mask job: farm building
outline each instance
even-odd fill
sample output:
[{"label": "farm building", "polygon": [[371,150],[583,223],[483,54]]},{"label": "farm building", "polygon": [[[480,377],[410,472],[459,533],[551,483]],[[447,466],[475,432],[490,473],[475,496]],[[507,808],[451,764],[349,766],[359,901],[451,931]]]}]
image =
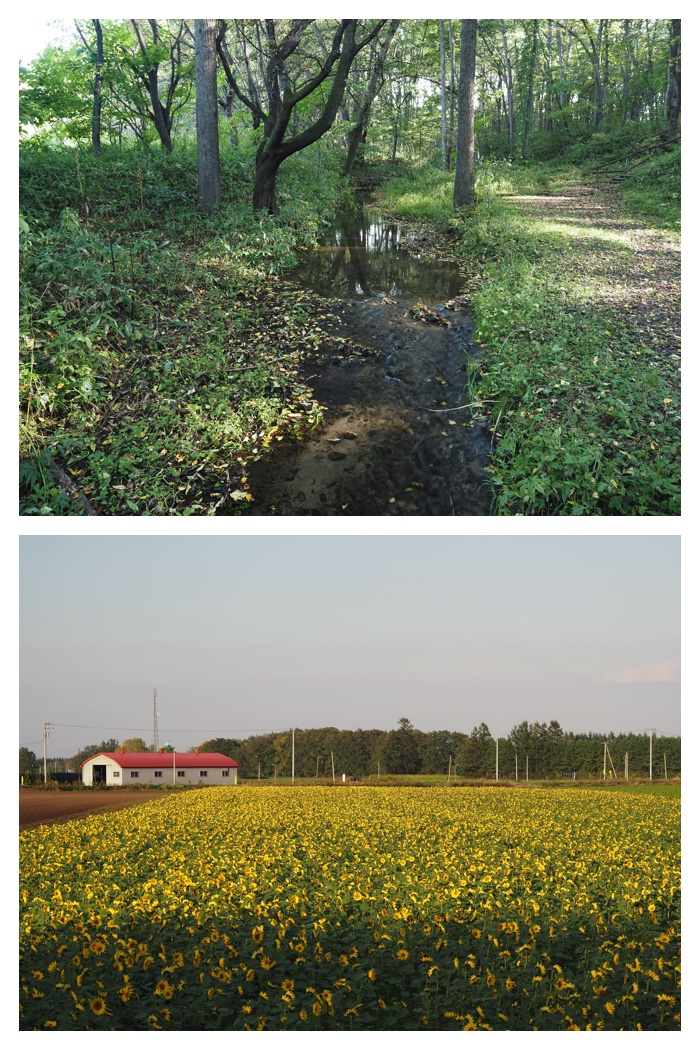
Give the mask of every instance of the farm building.
[{"label": "farm building", "polygon": [[189,752],[181,753],[164,751],[143,753],[118,751],[95,754],[81,764],[83,785],[122,786],[132,784],[215,784],[224,785],[237,783],[238,762],[219,753]]}]

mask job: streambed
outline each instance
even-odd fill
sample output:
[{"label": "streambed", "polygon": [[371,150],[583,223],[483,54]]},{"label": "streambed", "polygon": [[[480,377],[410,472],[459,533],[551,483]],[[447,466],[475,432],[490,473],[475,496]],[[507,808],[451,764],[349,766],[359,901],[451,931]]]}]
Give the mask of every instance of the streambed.
[{"label": "streambed", "polygon": [[308,253],[290,280],[327,299],[328,308],[320,323],[330,331],[365,347],[370,354],[310,358],[302,373],[325,410],[324,421],[301,445],[281,447],[268,459],[252,465],[249,475],[253,515],[488,515],[491,496],[484,482],[491,451],[490,432],[470,421],[466,387],[468,358],[476,355],[471,314],[461,292],[465,283],[457,265],[423,254],[419,240],[366,205],[357,211],[341,213],[317,249]]}]

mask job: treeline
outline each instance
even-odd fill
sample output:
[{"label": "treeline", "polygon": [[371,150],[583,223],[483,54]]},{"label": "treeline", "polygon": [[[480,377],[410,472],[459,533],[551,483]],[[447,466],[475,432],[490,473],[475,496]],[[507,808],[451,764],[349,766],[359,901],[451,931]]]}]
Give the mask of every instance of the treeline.
[{"label": "treeline", "polygon": [[[294,774],[300,778],[341,776],[358,777],[393,775],[453,775],[466,778],[494,778],[496,773],[497,743],[485,722],[475,727],[470,734],[445,730],[424,732],[415,728],[407,718],[401,718],[396,730],[363,729],[341,730],[333,727],[294,730]],[[535,779],[602,776],[604,765],[604,744],[607,744],[606,769],[611,770],[611,762],[618,777],[624,775],[626,754],[629,776],[649,776],[650,746],[648,734],[613,734],[565,732],[557,721],[546,723],[523,721],[498,740],[498,773],[505,779]],[[199,751],[219,752],[238,761],[242,779],[289,777],[292,766],[292,731],[254,735],[245,739],[215,738],[201,742]],[[48,759],[49,770],[61,772],[79,769],[79,763],[100,752],[151,750],[141,738],[129,738],[121,742],[113,738],[82,748],[73,758]],[[652,737],[652,769],[654,778],[675,777],[681,773],[681,737]],[[26,778],[43,773],[42,760],[26,748],[20,748],[20,771]]]},{"label": "treeline", "polygon": [[[398,730],[339,730],[332,727],[294,731],[295,776],[329,778],[332,774],[364,777],[378,774],[448,774],[470,778],[494,778],[496,773],[496,739],[484,722],[467,734],[445,730],[426,732],[415,729],[408,719],[400,719]],[[618,776],[624,775],[626,754],[629,776],[649,776],[649,737],[644,734],[580,734],[564,731],[557,721],[528,723],[524,721],[498,740],[498,777],[515,779],[524,779],[602,776],[604,743],[608,745],[607,770],[611,759]],[[201,751],[218,751],[238,761],[242,778],[285,776],[291,775],[292,732],[256,735],[243,740],[220,738],[203,741]],[[680,736],[652,739],[653,777],[678,776],[681,770]]]},{"label": "treeline", "polygon": [[274,172],[287,157],[329,137],[347,174],[361,158],[440,162],[450,170],[457,155],[458,96],[464,46],[473,48],[468,77],[475,87],[474,129],[477,154],[523,160],[566,156],[574,160],[577,144],[594,140],[596,149],[628,144],[652,132],[674,136],[679,129],[681,89],[681,31],[679,19],[470,19],[470,33],[460,21],[428,19],[308,20],[193,20],[165,19],[75,19],[73,42],[48,47],[20,72],[20,124],[29,142],[90,144],[96,157],[104,146],[159,144],[167,153],[202,130],[201,116],[195,121],[196,95],[206,93],[209,116],[220,124],[221,139],[234,146],[245,142],[256,153],[255,206],[275,211]]}]

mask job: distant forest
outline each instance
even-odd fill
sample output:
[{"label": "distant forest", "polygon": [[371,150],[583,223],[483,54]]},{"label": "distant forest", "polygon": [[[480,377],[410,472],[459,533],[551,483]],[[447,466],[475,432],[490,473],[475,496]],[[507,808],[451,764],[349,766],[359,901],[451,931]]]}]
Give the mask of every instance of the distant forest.
[{"label": "distant forest", "polygon": [[[485,723],[475,727],[470,734],[445,730],[424,732],[414,728],[408,719],[401,719],[396,730],[339,730],[333,727],[295,731],[295,774],[300,777],[316,776],[329,777],[332,772],[331,751],[336,775],[367,776],[377,773],[378,765],[381,774],[447,774],[449,769],[459,777],[480,778],[494,777],[496,768],[496,740]],[[523,721],[498,741],[499,777],[515,778],[517,757],[519,779],[535,779],[602,775],[604,742],[606,741],[617,775],[624,775],[625,752],[628,756],[629,776],[647,776],[649,771],[649,737],[644,734],[580,734],[564,731],[556,720],[545,723]],[[253,736],[243,740],[220,738],[203,741],[199,750],[220,751],[239,762],[241,776],[246,778],[280,776],[291,774],[292,732]],[[653,739],[653,772],[655,777],[664,777],[664,754],[668,777],[679,775],[681,770],[681,737],[663,737]]]},{"label": "distant forest", "polygon": [[[407,718],[401,718],[395,730],[364,729],[342,730],[333,727],[295,730],[295,775],[300,778],[341,776],[360,777],[405,774],[446,774],[467,778],[494,778],[496,770],[496,740],[485,723],[475,726],[470,734],[445,730],[426,732],[416,729]],[[523,721],[498,740],[498,777],[515,779],[517,754],[517,779],[533,778],[602,777],[604,743],[608,744],[607,771],[613,765],[618,777],[624,776],[626,753],[630,777],[649,775],[649,738],[647,734],[566,733],[557,721],[546,723]],[[213,738],[198,744],[200,752],[219,752],[238,761],[240,778],[269,778],[291,775],[292,730],[251,736],[245,739]],[[653,778],[674,777],[681,773],[681,737],[654,737],[652,742]],[[140,737],[122,741],[112,738],[84,747],[72,758],[49,758],[49,771],[74,770],[92,754],[124,747],[128,751],[151,751]],[[32,751],[20,747],[20,771],[26,778],[39,773],[42,763]],[[174,750],[169,744],[163,750]]]}]

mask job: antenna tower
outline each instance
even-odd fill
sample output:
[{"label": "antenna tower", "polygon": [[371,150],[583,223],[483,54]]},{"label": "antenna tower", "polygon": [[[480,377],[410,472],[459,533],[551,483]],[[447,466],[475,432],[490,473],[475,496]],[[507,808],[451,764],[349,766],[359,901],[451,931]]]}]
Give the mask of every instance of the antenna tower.
[{"label": "antenna tower", "polygon": [[156,706],[157,698],[157,690],[154,686],[153,693],[153,717],[152,740],[152,751],[155,752],[159,751],[158,717],[158,714]]}]

